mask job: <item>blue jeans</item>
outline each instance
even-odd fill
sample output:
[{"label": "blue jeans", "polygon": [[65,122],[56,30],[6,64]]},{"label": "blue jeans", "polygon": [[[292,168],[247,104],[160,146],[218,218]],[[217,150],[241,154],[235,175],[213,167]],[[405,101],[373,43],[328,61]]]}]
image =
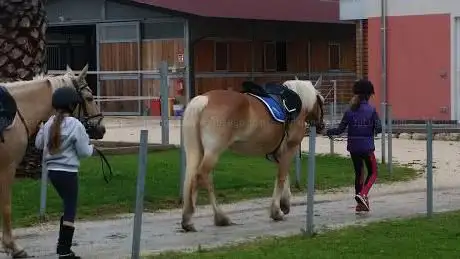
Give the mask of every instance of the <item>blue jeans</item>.
[{"label": "blue jeans", "polygon": [[73,223],[75,221],[77,205],[78,191],[78,173],[74,172],[61,171],[53,170],[48,170],[48,176],[53,186],[62,200],[64,209],[63,221],[71,222]]}]

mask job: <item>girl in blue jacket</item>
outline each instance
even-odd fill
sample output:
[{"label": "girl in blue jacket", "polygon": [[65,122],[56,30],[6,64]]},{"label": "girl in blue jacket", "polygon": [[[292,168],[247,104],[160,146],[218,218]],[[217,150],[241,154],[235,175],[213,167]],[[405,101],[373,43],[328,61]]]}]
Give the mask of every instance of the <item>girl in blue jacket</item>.
[{"label": "girl in blue jacket", "polygon": [[[369,191],[377,179],[378,171],[377,163],[374,153],[375,149],[374,140],[375,135],[382,132],[381,122],[375,108],[368,102],[371,96],[375,93],[373,85],[370,81],[363,79],[356,82],[353,87],[353,91],[354,95],[351,101],[351,107],[345,113],[340,123],[337,128],[326,130],[329,137],[342,134],[348,126],[347,149],[350,153],[355,172],[355,199],[357,202],[356,211],[370,211],[368,195]],[[364,181],[364,165],[366,166],[368,174]]]}]

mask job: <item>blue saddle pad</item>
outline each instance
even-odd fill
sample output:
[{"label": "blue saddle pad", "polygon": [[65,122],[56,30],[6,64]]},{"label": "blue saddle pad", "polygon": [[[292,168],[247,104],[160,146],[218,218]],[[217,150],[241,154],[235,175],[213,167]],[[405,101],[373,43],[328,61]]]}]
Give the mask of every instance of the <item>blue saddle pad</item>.
[{"label": "blue saddle pad", "polygon": [[248,93],[248,94],[257,98],[263,103],[271,115],[274,120],[283,123],[286,121],[287,114],[285,108],[278,101],[271,97],[267,97],[263,96],[263,97],[255,95],[255,94]]}]

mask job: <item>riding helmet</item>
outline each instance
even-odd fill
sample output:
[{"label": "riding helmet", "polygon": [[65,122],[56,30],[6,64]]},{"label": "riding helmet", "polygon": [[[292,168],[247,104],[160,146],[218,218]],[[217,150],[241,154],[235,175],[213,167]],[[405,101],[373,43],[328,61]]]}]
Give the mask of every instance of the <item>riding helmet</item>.
[{"label": "riding helmet", "polygon": [[353,93],[357,95],[371,95],[375,94],[373,85],[369,80],[365,79],[361,79],[361,80],[356,81],[353,87]]},{"label": "riding helmet", "polygon": [[74,87],[62,87],[55,90],[52,96],[52,107],[57,110],[65,110],[69,112],[73,112],[77,104],[81,103],[80,97]]}]

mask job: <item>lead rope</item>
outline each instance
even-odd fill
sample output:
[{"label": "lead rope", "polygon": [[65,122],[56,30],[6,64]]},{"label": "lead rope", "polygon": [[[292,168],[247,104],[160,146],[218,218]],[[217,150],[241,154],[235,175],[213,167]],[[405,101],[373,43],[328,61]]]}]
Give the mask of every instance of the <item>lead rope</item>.
[{"label": "lead rope", "polygon": [[[110,180],[112,180],[113,176],[112,168],[111,168],[110,164],[107,159],[105,155],[100,150],[95,147],[94,148],[94,149],[99,156],[100,156],[101,160],[101,165],[103,177],[106,183],[109,183]],[[109,178],[106,174],[105,170],[104,163],[107,165],[109,172]]]}]

